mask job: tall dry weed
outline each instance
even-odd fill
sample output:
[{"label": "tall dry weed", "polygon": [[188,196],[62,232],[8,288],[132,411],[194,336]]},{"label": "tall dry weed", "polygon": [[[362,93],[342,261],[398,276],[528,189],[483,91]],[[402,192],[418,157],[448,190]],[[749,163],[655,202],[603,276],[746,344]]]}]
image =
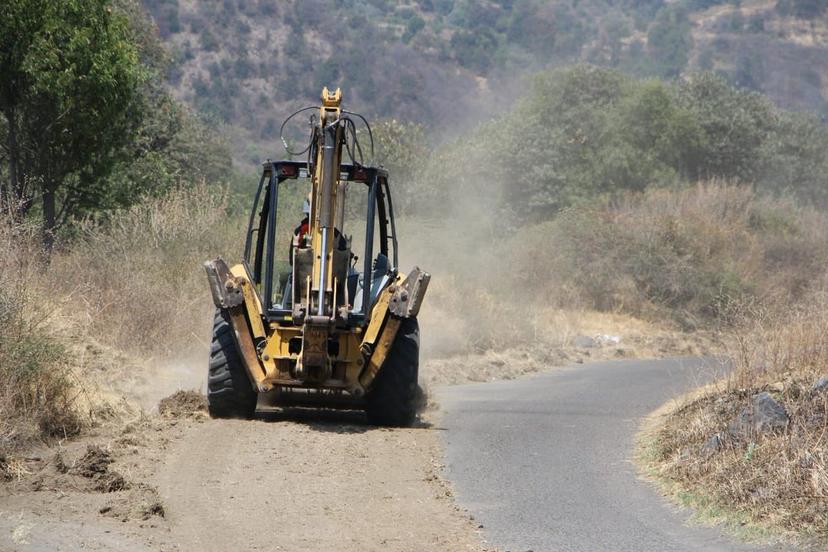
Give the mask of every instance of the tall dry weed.
[{"label": "tall dry weed", "polygon": [[233,257],[238,255],[243,244],[243,221],[228,219],[225,195],[201,183],[189,188],[178,189],[159,199],[150,200],[117,214],[105,226],[89,223],[80,227],[78,237],[68,250],[53,258],[49,272],[51,285],[55,292],[71,299],[76,326],[101,343],[129,353],[149,356],[170,357],[205,348],[213,308],[201,263],[214,256]]},{"label": "tall dry weed", "polygon": [[[0,454],[47,435],[63,436],[75,433],[90,419],[86,414],[99,410],[110,387],[138,393],[133,384],[144,381],[144,387],[162,386],[154,380],[172,360],[194,354],[206,358],[213,307],[201,263],[212,256],[234,256],[242,246],[244,221],[228,219],[225,194],[203,184],[178,189],[161,198],[151,199],[112,216],[105,224],[89,221],[77,226],[74,240],[45,258],[36,226],[6,222],[0,226],[0,427]],[[160,365],[151,368],[149,359]]]},{"label": "tall dry weed", "polygon": [[[409,219],[399,221],[403,269],[410,258],[435,275],[422,314],[425,349],[432,355],[456,354],[536,344],[549,308],[565,311],[594,311],[631,316],[679,330],[716,330],[739,325],[746,307],[780,311],[789,304],[801,301],[828,267],[828,216],[785,199],[760,196],[750,187],[715,181],[684,189],[654,188],[639,194],[574,207],[543,223],[524,225],[519,221],[495,218],[474,200],[469,210],[458,209],[446,219],[424,221]],[[428,336],[429,327],[440,326],[438,335]]]},{"label": "tall dry weed", "polygon": [[51,326],[55,307],[41,295],[41,276],[46,266],[40,245],[39,234],[35,227],[6,220],[0,223],[0,349],[0,456],[42,436],[64,436],[76,433],[82,424],[75,402],[78,391],[71,374],[72,360]]},{"label": "tall dry weed", "polygon": [[606,311],[619,311],[652,319],[671,320],[685,329],[729,324],[746,303],[778,308],[801,299],[822,276],[828,260],[828,217],[784,199],[758,196],[751,188],[710,181],[687,189],[653,189],[612,202],[570,209],[554,220],[523,231],[510,248],[514,266],[525,269],[515,272],[518,288],[539,290],[551,301],[562,305],[575,304]]}]

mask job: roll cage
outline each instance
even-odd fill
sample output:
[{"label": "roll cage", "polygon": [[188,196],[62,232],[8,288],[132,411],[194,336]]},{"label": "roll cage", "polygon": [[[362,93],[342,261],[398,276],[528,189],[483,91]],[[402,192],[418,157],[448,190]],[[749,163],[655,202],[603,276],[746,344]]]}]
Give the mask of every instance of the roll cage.
[{"label": "roll cage", "polygon": [[[273,304],[275,233],[267,229],[275,227],[280,184],[286,180],[310,177],[307,162],[288,161],[264,162],[261,178],[255,196],[247,230],[243,261],[259,293],[266,317],[270,321],[292,321],[291,311]],[[340,168],[340,181],[361,183],[369,187],[366,217],[365,248],[363,252],[362,299],[359,311],[349,313],[349,321],[359,324],[370,318],[371,294],[374,267],[373,263],[374,233],[378,229],[379,241],[379,253],[389,259],[391,266],[389,273],[396,274],[398,263],[398,248],[392,201],[388,184],[388,172],[380,168],[342,164]],[[261,211],[257,213],[260,197],[264,193]]]}]

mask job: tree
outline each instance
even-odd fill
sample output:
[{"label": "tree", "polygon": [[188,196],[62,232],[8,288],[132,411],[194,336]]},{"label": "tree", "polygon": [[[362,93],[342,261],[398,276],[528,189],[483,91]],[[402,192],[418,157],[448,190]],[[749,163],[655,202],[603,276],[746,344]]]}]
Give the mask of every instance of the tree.
[{"label": "tree", "polygon": [[756,182],[765,172],[762,149],[771,134],[777,131],[778,111],[766,97],[756,93],[733,88],[722,77],[709,73],[693,74],[680,83],[677,91],[679,104],[692,112],[696,123],[703,129],[704,137],[703,143],[686,162],[687,176],[692,179],[704,179],[716,177],[735,179],[745,182]]},{"label": "tree", "polygon": [[24,216],[39,197],[42,207],[44,245],[49,249],[53,243],[55,230],[79,208],[100,204],[106,197],[106,177],[116,163],[123,146],[128,143],[141,119],[138,99],[138,89],[145,75],[126,17],[114,10],[109,0],[6,0],[0,7],[0,71],[3,77],[0,87],[0,110],[7,124],[6,141],[9,177],[3,201],[13,206],[18,216]]},{"label": "tree", "polygon": [[692,48],[692,39],[689,20],[685,9],[679,6],[665,5],[658,13],[648,32],[648,51],[655,65],[656,72],[661,76],[670,77],[678,76],[687,63],[687,57]]},{"label": "tree", "polygon": [[821,16],[828,8],[824,0],[777,0],[776,9],[784,15],[792,15],[801,18],[812,18]]},{"label": "tree", "polygon": [[723,179],[754,185],[758,190],[776,193],[793,193],[804,201],[823,206],[828,205],[828,165],[824,153],[828,148],[828,129],[816,116],[783,112],[760,94],[735,88],[721,77],[710,73],[691,74],[677,83],[633,79],[617,71],[589,66],[577,66],[538,73],[514,109],[464,134],[456,141],[437,148],[422,170],[412,171],[414,184],[406,193],[418,201],[410,203],[409,210],[420,209],[418,214],[447,216],[445,209],[457,200],[479,196],[508,215],[523,221],[545,221],[572,205],[587,204],[601,197],[616,197],[658,186],[681,186],[698,180]]},{"label": "tree", "polygon": [[0,109],[5,119],[5,155],[8,166],[8,184],[5,189],[0,188],[0,199],[6,208],[17,213],[28,208],[22,199],[28,195],[26,179],[20,176],[21,166],[19,115],[23,103],[22,98],[29,84],[29,79],[24,67],[26,55],[34,40],[36,31],[42,26],[43,9],[46,2],[33,0],[24,6],[17,2],[10,2],[0,6],[0,73],[3,77],[0,81]]}]

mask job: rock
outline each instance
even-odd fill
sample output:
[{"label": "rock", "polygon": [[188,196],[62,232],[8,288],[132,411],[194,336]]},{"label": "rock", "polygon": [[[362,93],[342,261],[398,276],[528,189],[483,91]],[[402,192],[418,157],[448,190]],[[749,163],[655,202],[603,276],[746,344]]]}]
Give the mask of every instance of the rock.
[{"label": "rock", "polygon": [[775,400],[765,391],[754,396],[751,405],[743,409],[731,423],[728,428],[729,435],[736,439],[746,439],[753,435],[783,430],[788,426],[789,418],[784,406]]},{"label": "rock", "polygon": [[723,443],[723,436],[717,433],[710,437],[702,446],[700,451],[702,456],[707,457],[711,456],[717,452],[722,449]]},{"label": "rock", "polygon": [[580,335],[573,338],[573,345],[578,348],[593,348],[597,346],[597,343],[595,339],[589,336]]},{"label": "rock", "polygon": [[811,428],[822,427],[826,426],[828,422],[825,414],[821,414],[815,413],[807,417],[806,422],[806,426]]},{"label": "rock", "polygon": [[810,390],[814,393],[819,393],[823,392],[828,391],[828,377],[820,377],[814,384]]},{"label": "rock", "polygon": [[772,398],[767,392],[763,392],[753,397],[753,417],[754,427],[758,432],[763,433],[768,431],[783,430],[787,427],[789,421],[789,417],[783,405]]},{"label": "rock", "polygon": [[614,335],[602,334],[595,337],[594,339],[598,344],[602,345],[618,345],[621,341],[621,337]]}]

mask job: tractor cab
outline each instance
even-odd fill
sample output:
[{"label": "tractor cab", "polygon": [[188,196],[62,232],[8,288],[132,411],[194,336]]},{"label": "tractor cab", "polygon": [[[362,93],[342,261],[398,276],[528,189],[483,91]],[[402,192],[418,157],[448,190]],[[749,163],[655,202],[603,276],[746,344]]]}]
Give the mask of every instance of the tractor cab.
[{"label": "tractor cab", "polygon": [[[308,280],[312,275],[313,253],[308,232],[308,220],[312,207],[312,185],[307,163],[291,161],[269,162],[264,164],[249,222],[244,252],[244,262],[258,293],[266,318],[270,321],[291,325],[299,322],[294,317],[294,305],[310,304]],[[340,176],[334,209],[332,271],[336,284],[334,291],[337,321],[340,325],[355,326],[366,322],[380,292],[396,275],[398,259],[393,211],[386,170],[343,164],[340,168]]]}]

